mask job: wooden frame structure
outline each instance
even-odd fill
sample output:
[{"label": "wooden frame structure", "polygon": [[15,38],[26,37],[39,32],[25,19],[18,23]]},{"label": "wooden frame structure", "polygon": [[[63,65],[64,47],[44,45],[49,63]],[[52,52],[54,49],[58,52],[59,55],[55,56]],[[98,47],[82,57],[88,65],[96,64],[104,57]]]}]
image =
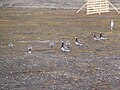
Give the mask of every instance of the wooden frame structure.
[{"label": "wooden frame structure", "polygon": [[101,13],[108,12],[110,11],[110,7],[109,9],[110,5],[118,12],[118,15],[120,13],[116,7],[114,7],[114,5],[112,3],[111,4],[109,0],[86,0],[87,4],[86,2],[76,13],[79,13],[86,5],[87,13],[88,14],[93,14],[97,13],[101,15]]}]

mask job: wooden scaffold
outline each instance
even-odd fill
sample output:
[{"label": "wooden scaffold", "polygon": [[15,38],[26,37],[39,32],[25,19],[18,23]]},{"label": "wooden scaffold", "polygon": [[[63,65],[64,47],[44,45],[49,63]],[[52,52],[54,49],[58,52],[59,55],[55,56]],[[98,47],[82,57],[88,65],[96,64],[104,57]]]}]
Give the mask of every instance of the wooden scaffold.
[{"label": "wooden scaffold", "polygon": [[118,9],[108,0],[86,0],[86,3],[75,13],[79,13],[85,6],[87,10],[87,14],[93,14],[97,13],[101,15],[101,13],[108,12],[110,11],[110,6],[112,6],[118,13],[119,14],[120,13]]}]

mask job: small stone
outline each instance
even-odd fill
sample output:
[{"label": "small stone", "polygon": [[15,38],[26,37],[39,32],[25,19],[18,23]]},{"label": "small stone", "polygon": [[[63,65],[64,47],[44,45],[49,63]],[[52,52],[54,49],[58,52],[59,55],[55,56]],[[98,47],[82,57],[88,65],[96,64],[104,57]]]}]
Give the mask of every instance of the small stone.
[{"label": "small stone", "polygon": [[22,65],[25,66],[25,64]]},{"label": "small stone", "polygon": [[24,84],[25,84],[25,82],[21,82]]},{"label": "small stone", "polygon": [[3,86],[0,88],[4,90],[4,87]]},{"label": "small stone", "polygon": [[8,79],[8,76],[6,76],[6,79]]},{"label": "small stone", "polygon": [[12,74],[14,72],[9,72]]},{"label": "small stone", "polygon": [[120,70],[120,67],[117,68]]}]

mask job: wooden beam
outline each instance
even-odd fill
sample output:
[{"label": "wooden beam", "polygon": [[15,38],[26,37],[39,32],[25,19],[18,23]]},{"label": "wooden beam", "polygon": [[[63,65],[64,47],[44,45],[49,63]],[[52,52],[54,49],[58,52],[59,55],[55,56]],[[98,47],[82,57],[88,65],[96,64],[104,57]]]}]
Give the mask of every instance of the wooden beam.
[{"label": "wooden beam", "polygon": [[109,0],[108,2],[118,13],[119,15],[120,11],[118,11],[118,9],[111,3],[110,2]]},{"label": "wooden beam", "polygon": [[83,5],[76,13],[79,13],[87,4],[87,3]]},{"label": "wooden beam", "polygon": [[92,5],[91,5],[96,12],[100,15],[102,14]]}]

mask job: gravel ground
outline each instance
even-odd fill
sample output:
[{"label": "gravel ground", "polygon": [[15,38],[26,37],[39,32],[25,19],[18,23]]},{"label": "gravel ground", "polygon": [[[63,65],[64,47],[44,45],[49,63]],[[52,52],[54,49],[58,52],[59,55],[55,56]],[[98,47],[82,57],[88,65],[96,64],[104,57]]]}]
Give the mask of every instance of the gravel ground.
[{"label": "gravel ground", "polygon": [[31,54],[25,53],[20,54],[22,55],[14,55],[10,54],[6,55],[2,55],[0,59],[0,86],[1,90],[119,90],[120,88],[120,56],[118,56],[98,57],[95,53],[90,52],[85,53],[81,53],[80,52],[78,56],[69,56],[67,53],[63,52],[56,52],[53,50],[50,50],[46,51],[35,51]]}]

